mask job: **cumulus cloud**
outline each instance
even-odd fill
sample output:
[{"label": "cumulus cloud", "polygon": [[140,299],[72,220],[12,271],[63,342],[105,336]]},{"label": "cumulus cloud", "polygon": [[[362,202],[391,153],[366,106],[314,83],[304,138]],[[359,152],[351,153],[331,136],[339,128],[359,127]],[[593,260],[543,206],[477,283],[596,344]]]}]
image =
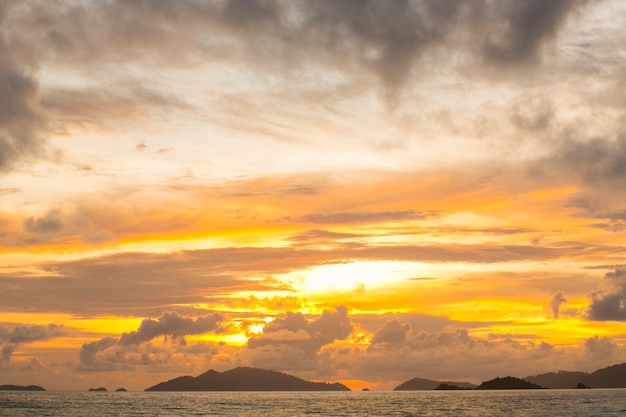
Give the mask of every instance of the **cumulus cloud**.
[{"label": "cumulus cloud", "polygon": [[323,346],[332,344],[335,340],[342,340],[348,337],[353,331],[353,326],[348,315],[347,307],[339,306],[332,310],[324,310],[321,316],[313,320],[307,320],[302,313],[287,312],[283,318],[278,318],[268,324],[261,335],[250,338],[242,355],[242,359],[253,366],[266,366],[270,365],[276,370],[293,370],[312,369],[317,366],[320,350]]},{"label": "cumulus cloud", "polygon": [[409,323],[403,324],[395,320],[385,323],[381,329],[377,331],[372,339],[371,344],[374,345],[380,343],[387,343],[393,345],[399,345],[403,343],[411,332],[411,327]]},{"label": "cumulus cloud", "polygon": [[121,346],[144,343],[161,336],[168,336],[175,340],[183,340],[186,335],[202,334],[206,333],[223,331],[219,324],[224,320],[222,314],[216,313],[209,316],[193,318],[183,317],[172,311],[166,311],[162,316],[157,319],[144,319],[137,331],[122,334],[119,341]]},{"label": "cumulus cloud", "polygon": [[137,330],[123,334],[118,338],[109,336],[95,341],[83,344],[79,354],[80,364],[78,369],[86,371],[101,371],[128,370],[140,365],[153,365],[157,362],[163,363],[171,353],[166,349],[157,348],[148,344],[151,340],[163,336],[170,339],[176,345],[176,349],[186,349],[185,336],[210,333],[218,333],[223,331],[222,323],[225,317],[218,313],[194,318],[181,316],[174,311],[165,311],[158,319],[144,319]]},{"label": "cumulus cloud", "polygon": [[616,352],[618,348],[616,344],[611,338],[595,336],[584,341],[584,347],[589,355],[594,358],[602,360],[610,363]]},{"label": "cumulus cloud", "polygon": [[594,292],[590,295],[591,301],[588,310],[589,319],[603,321],[626,321],[626,270],[618,269],[613,272],[607,273],[604,278],[604,288]]},{"label": "cumulus cloud", "polygon": [[63,325],[50,324],[46,326],[38,325],[0,325],[0,345],[5,344],[2,348],[2,357],[0,361],[6,364],[10,362],[11,356],[16,346],[35,342],[47,340],[64,335],[66,331]]}]

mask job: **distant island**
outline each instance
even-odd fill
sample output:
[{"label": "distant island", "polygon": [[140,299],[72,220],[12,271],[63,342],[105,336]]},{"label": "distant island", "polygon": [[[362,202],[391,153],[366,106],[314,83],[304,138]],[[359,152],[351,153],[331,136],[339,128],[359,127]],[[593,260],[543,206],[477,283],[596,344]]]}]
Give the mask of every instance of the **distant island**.
[{"label": "distant island", "polygon": [[91,392],[107,392],[107,389],[103,387],[98,387],[100,388],[89,388],[88,391]]},{"label": "distant island", "polygon": [[597,370],[591,373],[562,371],[548,373],[526,377],[525,379],[549,388],[561,389],[578,388],[626,388],[626,363],[611,366]]},{"label": "distant island", "polygon": [[223,372],[210,370],[196,377],[183,376],[149,387],[144,391],[351,391],[348,387],[339,383],[311,382],[284,373],[256,368],[241,367]]},{"label": "distant island", "polygon": [[0,385],[0,391],[45,391],[47,390],[42,387],[34,385],[23,386],[15,385]]},{"label": "distant island", "polygon": [[[410,380],[405,382],[394,388],[394,390],[398,391],[407,390],[426,390],[443,389],[447,389],[444,387],[455,387],[458,389],[472,389],[476,387],[476,385],[466,382],[440,381],[426,379],[420,378],[414,378]],[[438,388],[442,386],[443,384],[444,388]]]},{"label": "distant island", "polygon": [[546,373],[527,377],[522,379],[508,376],[496,378],[492,380],[484,382],[478,386],[465,382],[437,381],[419,378],[414,378],[399,385],[393,390],[444,390],[477,389],[483,390],[494,389],[577,389],[600,388],[626,388],[626,362],[597,370],[591,373],[563,371]]},{"label": "distant island", "polygon": [[543,389],[544,387],[522,379],[508,376],[507,377],[499,378],[499,377],[492,380],[481,383],[476,389],[481,390],[500,390],[523,389]]}]

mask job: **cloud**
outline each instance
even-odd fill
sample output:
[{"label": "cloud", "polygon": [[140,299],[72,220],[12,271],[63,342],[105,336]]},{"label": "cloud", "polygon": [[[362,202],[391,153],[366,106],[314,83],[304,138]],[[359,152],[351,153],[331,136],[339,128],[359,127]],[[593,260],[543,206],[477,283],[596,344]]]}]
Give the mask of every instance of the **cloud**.
[{"label": "cloud", "polygon": [[439,212],[431,211],[402,210],[404,211],[372,212],[350,212],[323,214],[312,214],[304,216],[298,219],[299,221],[321,224],[362,224],[388,222],[396,222],[410,220],[418,220],[431,219],[439,216]]},{"label": "cloud", "polygon": [[15,345],[6,345],[2,347],[2,355],[0,358],[0,365],[5,365],[9,364],[11,360],[11,356],[15,349]]},{"label": "cloud", "polygon": [[559,317],[559,313],[560,307],[562,304],[567,302],[567,298],[566,300],[562,293],[563,292],[558,292],[552,299],[550,303],[550,306],[553,312],[554,319]]},{"label": "cloud", "polygon": [[203,317],[197,317],[196,319],[179,316],[175,311],[165,311],[162,316],[157,319],[144,319],[137,331],[122,334],[119,341],[121,346],[126,346],[132,344],[139,344],[147,342],[157,337],[164,336],[168,336],[175,340],[184,340],[185,335],[202,334],[223,331],[219,324],[224,320],[222,315],[218,313]]},{"label": "cloud", "polygon": [[2,347],[2,356],[0,359],[0,365],[10,363],[11,357],[17,346],[30,343],[47,340],[64,335],[66,330],[63,325],[50,324],[46,326],[38,325],[0,325],[0,345],[5,344]]},{"label": "cloud", "polygon": [[[37,81],[30,73],[29,69],[15,60],[14,50],[20,47],[12,44],[11,38],[4,29],[0,34],[0,171],[6,171],[12,168],[19,162],[31,157],[43,155],[46,146],[43,138],[46,128],[47,121],[38,103],[39,97],[39,86]],[[0,7],[0,26],[4,26],[11,6],[7,3],[3,3]]]},{"label": "cloud", "polygon": [[32,233],[38,233],[42,234],[51,233],[55,233],[59,231],[63,228],[63,223],[61,219],[61,209],[52,209],[42,217],[29,217],[24,220],[23,225],[25,230]]},{"label": "cloud", "polygon": [[[85,371],[100,371],[131,370],[138,366],[153,366],[164,363],[172,353],[170,349],[163,349],[152,346],[148,343],[154,339],[162,336],[169,337],[175,349],[193,353],[186,346],[185,336],[212,333],[218,333],[224,331],[221,323],[225,320],[219,313],[194,318],[181,316],[174,311],[165,311],[158,319],[144,319],[137,330],[122,334],[119,338],[108,336],[93,342],[83,344],[79,353],[80,364],[79,369]],[[202,352],[208,351],[205,348]]]},{"label": "cloud", "polygon": [[616,247],[593,246],[564,242],[553,246],[531,245],[459,244],[410,245],[374,245],[360,244],[329,249],[288,247],[242,247],[181,251],[169,253],[123,253],[63,262],[49,262],[43,265],[33,265],[40,273],[29,270],[27,279],[13,273],[0,273],[0,284],[4,290],[0,294],[0,302],[8,311],[20,311],[25,304],[35,311],[61,311],[76,314],[131,314],[152,316],[176,305],[195,305],[210,302],[226,302],[225,297],[241,291],[273,292],[278,291],[296,291],[291,284],[279,280],[273,276],[322,265],[337,264],[360,260],[367,261],[443,262],[491,264],[507,262],[552,260],[566,257],[574,259],[581,254],[588,256],[596,253],[601,254]]},{"label": "cloud", "polygon": [[626,321],[626,270],[618,269],[613,272],[607,273],[604,278],[604,288],[594,292],[590,295],[591,301],[588,310],[588,315],[591,320],[604,321]]},{"label": "cloud", "polygon": [[107,337],[96,341],[83,344],[80,351],[79,356],[81,364],[90,369],[96,370],[100,368],[97,360],[97,354],[117,344],[118,340],[112,337]]},{"label": "cloud", "polygon": [[301,232],[286,239],[293,242],[301,243],[309,243],[330,242],[339,240],[352,239],[366,237],[367,235],[358,234],[352,233],[341,233],[324,230],[314,229]]},{"label": "cloud", "polygon": [[63,326],[54,324],[50,324],[46,326],[35,325],[27,326],[14,326],[10,332],[7,328],[0,327],[0,341],[4,340],[5,341],[12,344],[16,344],[31,343],[37,341],[41,341],[60,336],[65,332]]},{"label": "cloud", "polygon": [[339,306],[332,310],[324,310],[321,316],[311,321],[307,320],[302,313],[287,312],[284,318],[278,318],[268,324],[261,335],[249,338],[245,349],[242,353],[242,360],[254,366],[270,366],[277,370],[294,370],[313,369],[317,367],[320,350],[324,346],[332,344],[334,341],[346,339],[353,331],[353,326],[348,315],[347,307]]},{"label": "cloud", "polygon": [[584,347],[589,355],[594,358],[610,363],[618,350],[618,346],[616,344],[612,339],[608,337],[603,337],[595,336],[590,338],[589,338],[584,341]]},{"label": "cloud", "polygon": [[12,187],[0,187],[0,196],[3,195],[9,195],[18,193],[22,191],[20,188]]},{"label": "cloud", "polygon": [[524,1],[517,1],[501,2],[492,6],[500,16],[492,27],[498,28],[498,23],[503,29],[488,37],[485,47],[485,56],[490,60],[496,63],[516,64],[537,60],[541,45],[548,41],[553,39],[564,22],[567,16],[586,2],[578,0],[556,0],[547,2],[540,0],[528,0]]},{"label": "cloud", "polygon": [[373,345],[380,343],[387,343],[393,345],[403,344],[407,337],[407,335],[411,333],[411,326],[407,323],[403,325],[395,319],[384,324],[384,326],[374,334],[371,343]]}]

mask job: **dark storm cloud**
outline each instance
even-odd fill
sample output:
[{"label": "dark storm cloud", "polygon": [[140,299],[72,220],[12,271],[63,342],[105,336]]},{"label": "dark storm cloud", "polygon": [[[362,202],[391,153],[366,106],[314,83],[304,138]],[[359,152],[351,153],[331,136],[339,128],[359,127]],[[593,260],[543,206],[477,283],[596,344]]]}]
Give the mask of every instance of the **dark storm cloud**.
[{"label": "dark storm cloud", "polygon": [[604,321],[626,321],[626,270],[618,269],[613,272],[607,273],[604,278],[604,288],[591,294],[591,302],[588,309],[588,315],[591,320]]},{"label": "dark storm cloud", "polygon": [[218,312],[208,316],[194,318],[183,317],[172,311],[165,311],[162,316],[157,319],[144,319],[141,324],[138,330],[122,334],[119,341],[121,346],[125,346],[133,344],[140,344],[161,336],[168,336],[175,340],[181,340],[187,335],[201,334],[223,330],[220,326],[220,322],[223,321],[223,317]]}]

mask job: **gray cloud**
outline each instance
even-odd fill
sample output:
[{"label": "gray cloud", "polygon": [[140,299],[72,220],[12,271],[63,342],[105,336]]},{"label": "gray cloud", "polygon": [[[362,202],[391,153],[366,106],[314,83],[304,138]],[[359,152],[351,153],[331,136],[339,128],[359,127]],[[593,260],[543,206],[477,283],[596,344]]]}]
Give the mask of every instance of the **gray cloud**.
[{"label": "gray cloud", "polygon": [[0,327],[0,341],[4,341],[11,344],[16,344],[29,343],[37,341],[41,341],[60,336],[63,334],[63,326],[54,324],[50,324],[46,326],[33,325],[29,326],[14,326],[10,331],[5,327]]},{"label": "gray cloud", "polygon": [[7,365],[11,360],[11,356],[15,349],[15,345],[6,345],[2,347],[2,356],[0,356],[0,366],[5,365]]},{"label": "gray cloud", "polygon": [[97,358],[97,354],[117,344],[118,340],[112,337],[107,337],[96,341],[83,344],[79,353],[79,357],[82,368],[86,370],[113,370],[100,364]]},{"label": "gray cloud", "polygon": [[559,317],[560,307],[562,304],[567,302],[567,298],[566,300],[562,293],[563,292],[558,292],[552,299],[550,303],[550,306],[552,310],[554,318],[558,318]]},{"label": "gray cloud", "polygon": [[612,272],[607,273],[604,278],[604,288],[591,294],[591,302],[588,309],[588,315],[591,320],[606,321],[626,321],[626,270],[618,269]]},{"label": "gray cloud", "polygon": [[398,345],[404,343],[407,337],[407,335],[411,333],[411,327],[408,323],[406,324],[402,324],[396,320],[392,320],[384,324],[382,328],[377,331],[372,339],[371,344],[373,345],[379,343],[388,343],[394,345]]},{"label": "gray cloud", "polygon": [[[8,170],[18,161],[44,154],[49,125],[48,116],[55,115],[62,120],[106,119],[116,115],[115,103],[121,101],[130,106],[127,99],[105,93],[111,90],[103,85],[90,93],[101,102],[87,100],[83,93],[69,90],[49,90],[41,103],[36,71],[49,64],[94,69],[128,62],[178,66],[223,60],[246,60],[255,64],[255,69],[266,69],[284,75],[317,67],[339,71],[350,79],[357,74],[369,74],[392,92],[398,90],[416,73],[425,73],[432,65],[423,65],[434,57],[442,62],[448,48],[468,54],[476,65],[539,62],[542,45],[555,37],[567,18],[585,2],[574,0],[556,0],[548,2],[539,0],[491,2],[487,0],[464,2],[449,0],[430,0],[383,2],[370,0],[270,1],[247,1],[199,2],[191,0],[130,2],[118,0],[103,2],[68,1],[63,4],[32,0],[27,2],[5,2],[0,7],[0,24],[4,27],[0,39],[0,134],[0,170]],[[140,100],[170,105],[180,102],[176,97],[158,97],[150,92],[138,95]],[[451,60],[445,60],[447,66],[454,66]]]},{"label": "gray cloud", "polygon": [[300,221],[321,224],[360,224],[401,221],[429,219],[437,217],[441,214],[435,211],[426,211],[404,210],[402,211],[370,212],[350,212],[323,214],[312,214],[299,218]]},{"label": "gray cloud", "polygon": [[162,254],[140,253],[126,253],[34,266],[45,270],[39,275],[28,274],[28,279],[18,274],[0,273],[0,303],[7,311],[21,311],[26,304],[34,311],[70,312],[76,314],[132,314],[153,316],[172,306],[202,304],[212,301],[225,301],[219,298],[240,290],[273,292],[277,290],[294,291],[292,287],[273,278],[273,274],[282,274],[319,265],[344,263],[348,260],[380,260],[430,262],[491,263],[529,261],[544,261],[580,255],[614,253],[622,248],[618,246],[588,246],[576,243],[558,242],[554,246],[477,244],[473,245],[430,245],[372,246],[357,244],[329,249],[287,247],[281,248],[230,248],[184,251]]},{"label": "gray cloud", "polygon": [[587,352],[591,357],[603,360],[610,363],[618,348],[616,344],[611,338],[605,337],[594,336],[594,337],[589,338],[584,341],[584,347]]},{"label": "gray cloud", "polygon": [[0,325],[0,345],[5,344],[2,347],[2,357],[0,357],[0,365],[10,363],[12,353],[13,353],[18,345],[47,340],[61,336],[65,333],[65,329],[62,325],[50,324],[46,326],[36,325],[24,326],[26,325]]},{"label": "gray cloud", "polygon": [[535,0],[527,0],[523,1],[500,2],[492,7],[498,9],[499,19],[491,25],[496,28],[499,22],[504,28],[501,33],[497,33],[487,39],[485,46],[485,54],[488,59],[498,63],[516,63],[532,61],[538,59],[539,50],[543,43],[553,38],[556,34],[568,15],[579,6],[585,3],[585,1],[575,0],[555,0],[551,1]]},{"label": "gray cloud", "polygon": [[218,313],[203,317],[192,318],[179,316],[175,311],[165,311],[162,316],[157,319],[144,319],[137,331],[122,334],[119,341],[120,346],[125,346],[144,343],[161,336],[168,336],[175,340],[183,340],[186,335],[202,334],[212,332],[218,332],[222,330],[219,323],[223,321],[222,315]]},{"label": "gray cloud", "polygon": [[268,324],[261,335],[250,338],[243,353],[243,360],[255,366],[269,366],[273,369],[282,370],[295,370],[312,369],[318,366],[320,349],[324,346],[331,344],[336,340],[346,339],[354,330],[346,308],[341,305],[332,310],[326,310],[317,318],[310,321],[306,319],[302,313],[287,312],[285,317],[276,319]]},{"label": "gray cloud", "polygon": [[[39,88],[37,80],[32,76],[28,67],[19,64],[15,58],[14,51],[18,46],[13,44],[10,37],[4,30],[0,32],[0,171],[5,171],[12,168],[19,160],[43,154],[45,147],[43,136],[46,125],[46,120],[38,104],[39,94]],[[4,26],[6,21],[10,4],[5,2],[0,5],[0,27]]]},{"label": "gray cloud", "polygon": [[[163,336],[170,337],[172,342],[177,342],[177,348],[190,351],[186,346],[184,336],[224,331],[220,324],[224,321],[223,315],[217,313],[194,318],[181,316],[174,311],[165,311],[158,319],[144,319],[137,330],[127,333],[123,333],[119,338],[113,337],[106,337],[96,341],[83,344],[79,354],[80,363],[79,369],[85,371],[108,371],[133,369],[138,365],[154,365],[155,361],[150,354],[155,354],[162,357],[164,353],[148,344],[151,340]],[[128,357],[128,353],[135,354]],[[161,362],[162,358],[155,362]]]},{"label": "gray cloud", "polygon": [[25,230],[32,233],[54,233],[60,231],[63,227],[63,223],[61,219],[61,209],[52,209],[42,217],[29,217],[24,220],[23,225]]}]

